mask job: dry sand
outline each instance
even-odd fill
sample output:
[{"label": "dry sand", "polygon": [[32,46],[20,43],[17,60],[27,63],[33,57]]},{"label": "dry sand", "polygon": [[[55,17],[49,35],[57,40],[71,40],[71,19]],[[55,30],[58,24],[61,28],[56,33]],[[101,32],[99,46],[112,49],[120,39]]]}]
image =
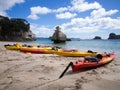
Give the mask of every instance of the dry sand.
[{"label": "dry sand", "polygon": [[65,75],[60,79],[58,79],[60,75],[69,63],[71,61],[76,61],[81,58],[77,57],[64,57],[51,54],[27,54],[16,51],[6,50],[4,47],[5,44],[9,44],[11,42],[0,42],[0,90],[120,90],[120,56],[118,55],[117,54],[115,60],[108,64],[104,66],[94,69],[91,70],[74,73],[71,72],[71,68],[69,68]]}]

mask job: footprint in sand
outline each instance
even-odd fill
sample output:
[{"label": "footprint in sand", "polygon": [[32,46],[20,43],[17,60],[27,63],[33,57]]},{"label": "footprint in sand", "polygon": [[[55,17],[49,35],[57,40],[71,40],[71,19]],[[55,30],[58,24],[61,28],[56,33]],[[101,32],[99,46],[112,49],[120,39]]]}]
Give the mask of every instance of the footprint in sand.
[{"label": "footprint in sand", "polygon": [[77,79],[75,83],[75,90],[82,90],[82,85],[85,83],[87,83],[91,81],[85,78],[86,77],[81,77],[81,79]]}]

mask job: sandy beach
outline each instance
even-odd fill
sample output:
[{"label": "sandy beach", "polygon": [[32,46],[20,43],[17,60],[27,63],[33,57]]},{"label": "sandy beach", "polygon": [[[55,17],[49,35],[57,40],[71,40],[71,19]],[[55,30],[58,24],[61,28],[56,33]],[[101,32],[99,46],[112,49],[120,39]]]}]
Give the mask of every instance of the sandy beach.
[{"label": "sandy beach", "polygon": [[59,77],[63,71],[70,62],[70,61],[74,62],[78,60],[79,59],[83,59],[79,57],[64,57],[52,54],[33,54],[27,53],[27,54],[17,51],[6,50],[4,47],[5,44],[10,44],[10,42],[0,42],[0,90],[120,90],[120,55],[116,54],[114,61],[104,66],[98,68],[80,72],[74,73],[70,70],[72,69],[70,67],[67,72],[65,74],[60,80]]}]

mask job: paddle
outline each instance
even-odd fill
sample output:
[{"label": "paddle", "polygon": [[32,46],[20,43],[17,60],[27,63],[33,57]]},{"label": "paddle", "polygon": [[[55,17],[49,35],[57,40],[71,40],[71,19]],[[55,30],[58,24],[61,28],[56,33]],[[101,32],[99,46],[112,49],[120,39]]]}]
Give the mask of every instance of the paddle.
[{"label": "paddle", "polygon": [[63,76],[70,66],[72,66],[73,63],[71,61],[68,65],[59,77],[59,79],[63,77]]}]

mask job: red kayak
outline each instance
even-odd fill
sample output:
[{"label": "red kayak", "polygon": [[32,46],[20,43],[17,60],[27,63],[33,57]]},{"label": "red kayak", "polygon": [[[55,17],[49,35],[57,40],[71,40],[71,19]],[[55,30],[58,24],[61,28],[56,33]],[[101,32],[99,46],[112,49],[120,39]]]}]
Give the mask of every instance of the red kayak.
[{"label": "red kayak", "polygon": [[90,69],[99,67],[100,66],[101,66],[110,62],[115,58],[115,54],[113,53],[109,53],[111,54],[100,55],[100,54],[95,57],[85,57],[85,60],[84,61],[70,62],[68,65],[59,77],[60,78],[64,77],[63,76],[70,66],[72,67],[72,71],[75,72],[82,70]]},{"label": "red kayak", "polygon": [[[110,62],[114,59],[115,55],[114,53],[110,53],[110,54],[103,56],[98,62],[96,61],[97,62],[93,61],[93,62],[85,60],[86,61],[81,61],[75,62],[71,64],[72,68],[72,71],[75,72],[81,70],[89,69],[94,68],[101,66]],[[93,59],[94,59],[94,58],[93,57]]]},{"label": "red kayak", "polygon": [[35,50],[31,49],[32,50],[28,49],[30,50],[19,50],[22,52],[27,53],[31,53],[40,54],[44,54],[44,51],[43,50],[33,49]]},{"label": "red kayak", "polygon": [[19,51],[26,53],[32,53],[41,54],[45,54],[45,50],[48,50],[52,48],[50,47],[23,47],[19,49],[21,50]]}]

